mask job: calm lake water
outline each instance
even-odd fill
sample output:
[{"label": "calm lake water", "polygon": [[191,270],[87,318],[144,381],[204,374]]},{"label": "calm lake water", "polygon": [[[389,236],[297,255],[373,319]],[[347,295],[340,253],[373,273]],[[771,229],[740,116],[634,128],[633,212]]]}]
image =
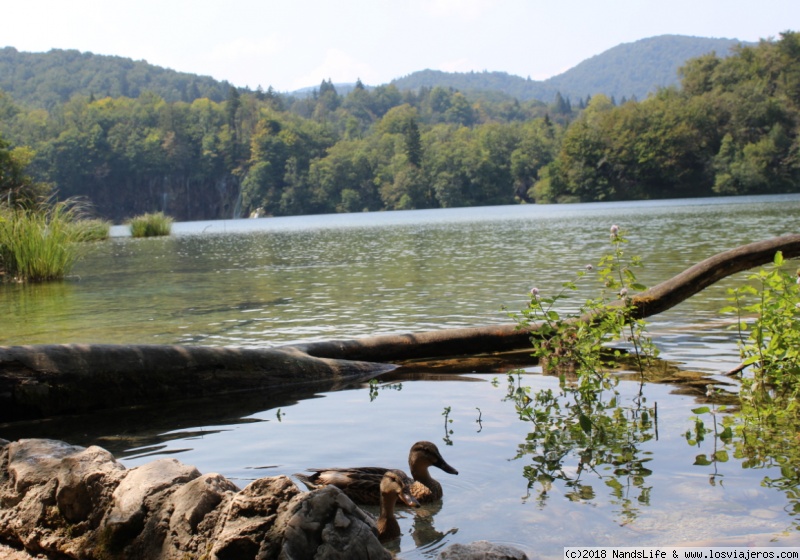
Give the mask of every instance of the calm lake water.
[{"label": "calm lake water", "polygon": [[[503,308],[522,309],[533,285],[546,295],[608,251],[609,227],[615,223],[628,232],[628,252],[645,260],[638,279],[651,286],[722,250],[799,230],[800,195],[544,206],[520,206],[177,223],[170,238],[131,240],[123,227],[114,228],[112,240],[94,245],[65,282],[33,286],[0,285],[0,345],[61,342],[191,344],[221,346],[262,347],[309,341],[510,322]],[[559,558],[564,546],[591,545],[652,546],[702,542],[798,545],[796,522],[785,494],[761,484],[765,476],[776,476],[773,468],[745,469],[737,458],[711,466],[696,465],[696,455],[713,452],[713,437],[694,448],[684,438],[697,400],[667,384],[649,384],[644,388],[649,403],[658,402],[658,436],[638,446],[649,469],[644,481],[611,477],[606,473],[584,473],[583,483],[591,489],[576,501],[557,483],[545,495],[522,475],[532,456],[522,453],[531,425],[518,419],[503,372],[480,371],[469,374],[418,376],[384,381],[376,391],[365,385],[334,392],[280,399],[259,395],[62,420],[0,426],[0,437],[53,437],[84,445],[96,443],[109,449],[131,467],[162,456],[173,456],[206,472],[220,472],[241,486],[258,477],[299,472],[308,467],[377,465],[407,468],[408,449],[415,440],[433,440],[460,475],[434,474],[446,491],[443,502],[414,512],[400,510],[403,537],[394,547],[401,558],[428,558],[449,544],[485,539],[517,546],[532,556]],[[717,309],[727,304],[725,289],[744,281],[744,273],[724,281],[651,320],[650,331],[664,359],[718,381],[739,362],[734,337]],[[558,384],[529,367],[521,382],[537,390]],[[632,394],[639,385],[623,381],[622,393]],[[589,282],[580,296],[594,295],[596,286]]]}]

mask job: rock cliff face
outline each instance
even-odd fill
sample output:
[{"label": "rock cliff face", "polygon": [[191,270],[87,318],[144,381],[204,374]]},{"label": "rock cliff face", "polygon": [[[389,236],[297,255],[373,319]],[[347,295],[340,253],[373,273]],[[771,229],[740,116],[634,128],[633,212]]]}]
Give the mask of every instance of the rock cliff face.
[{"label": "rock cliff face", "polygon": [[84,560],[133,559],[175,560],[188,558],[245,559],[306,559],[310,558],[387,559],[392,557],[378,541],[374,520],[334,487],[307,493],[301,491],[285,476],[258,479],[241,490],[221,475],[202,473],[173,459],[162,459],[128,470],[101,447],[76,447],[55,440],[33,439],[12,442],[0,441],[0,540],[19,550],[52,558],[71,558]]},{"label": "rock cliff face", "polygon": [[172,172],[167,175],[155,177],[131,177],[119,184],[107,184],[109,180],[99,181],[95,184],[85,185],[85,189],[98,214],[117,223],[121,223],[134,216],[150,212],[162,211],[178,221],[229,219],[237,218],[240,189],[239,179],[231,175],[226,175],[215,177],[202,177]]}]

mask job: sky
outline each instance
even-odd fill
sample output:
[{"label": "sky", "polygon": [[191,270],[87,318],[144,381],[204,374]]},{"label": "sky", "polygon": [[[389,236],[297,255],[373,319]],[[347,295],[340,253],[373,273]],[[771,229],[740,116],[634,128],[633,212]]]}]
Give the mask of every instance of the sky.
[{"label": "sky", "polygon": [[424,69],[458,72],[499,71],[535,80],[545,80],[615,46],[654,36],[669,34],[754,41],[778,37],[783,30],[800,31],[800,0],[305,0],[137,0],[124,2],[100,0],[16,0],[5,3],[0,13],[0,46],[28,52],[69,49],[146,61],[159,66],[228,81],[235,86],[290,91],[319,84],[328,78],[335,83],[352,83],[359,79],[366,85],[379,85]]}]

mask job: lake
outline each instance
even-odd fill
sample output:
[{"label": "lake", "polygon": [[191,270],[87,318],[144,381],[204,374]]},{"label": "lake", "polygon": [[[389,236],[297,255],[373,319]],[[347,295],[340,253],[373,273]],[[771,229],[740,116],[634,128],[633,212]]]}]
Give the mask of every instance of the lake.
[{"label": "lake", "polygon": [[[92,245],[66,281],[47,285],[0,285],[1,344],[68,343],[143,343],[254,347],[511,322],[506,312],[523,308],[534,285],[543,294],[553,293],[609,250],[609,227],[616,223],[628,233],[627,254],[641,256],[645,266],[636,274],[649,287],[716,253],[746,243],[798,231],[800,195],[774,196],[540,206],[533,205],[176,223],[169,238],[131,239],[122,225],[113,228],[110,241]],[[761,482],[779,467],[746,468],[740,459],[697,465],[696,456],[713,453],[713,437],[692,447],[686,438],[698,397],[673,384],[649,383],[643,389],[649,403],[658,403],[658,435],[637,445],[647,467],[644,479],[605,472],[582,474],[580,496],[556,482],[546,492],[523,475],[534,458],[524,450],[531,425],[520,420],[508,395],[510,379],[505,371],[477,371],[464,374],[420,373],[331,392],[279,398],[257,394],[75,418],[0,425],[0,437],[52,437],[83,445],[102,444],[130,467],[170,455],[205,472],[221,472],[241,487],[257,477],[298,473],[309,467],[377,465],[407,468],[407,453],[414,440],[432,440],[459,475],[433,472],[445,489],[443,502],[414,511],[399,510],[403,537],[392,546],[401,558],[429,558],[449,544],[484,539],[513,545],[536,557],[561,558],[563,546],[661,546],[703,542],[734,545],[742,542],[798,546],[797,520],[786,494]],[[712,382],[731,383],[724,373],[739,364],[735,335],[718,311],[726,302],[726,289],[745,281],[740,273],[650,320],[650,332],[664,360],[688,372],[701,372]],[[535,391],[557,387],[557,380],[530,366],[518,380]],[[623,380],[619,391],[632,398],[639,384]],[[578,297],[594,296],[597,287],[589,281]]]}]

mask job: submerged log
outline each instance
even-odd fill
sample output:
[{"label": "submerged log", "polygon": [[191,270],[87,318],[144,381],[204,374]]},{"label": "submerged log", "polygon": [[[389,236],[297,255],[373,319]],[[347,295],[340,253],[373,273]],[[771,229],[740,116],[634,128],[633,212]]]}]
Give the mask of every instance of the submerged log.
[{"label": "submerged log", "polygon": [[104,409],[254,390],[269,390],[276,393],[305,387],[308,391],[332,390],[344,383],[366,380],[395,369],[395,365],[313,357],[290,346],[274,349],[251,349],[166,345],[131,345],[67,344],[0,347],[0,421],[6,421]]},{"label": "submerged log", "polygon": [[[37,417],[250,390],[282,391],[288,388],[307,387],[309,391],[332,389],[344,382],[363,381],[391,371],[409,360],[476,355],[527,349],[540,326],[535,324],[525,331],[509,324],[311,343],[268,349],[251,349],[149,345],[41,345],[0,347],[0,421]],[[800,257],[800,234],[792,234],[750,244],[720,253],[693,266],[671,279],[632,297],[634,317],[645,318],[667,310],[729,275],[772,262],[776,251],[782,251],[785,258]]]}]

